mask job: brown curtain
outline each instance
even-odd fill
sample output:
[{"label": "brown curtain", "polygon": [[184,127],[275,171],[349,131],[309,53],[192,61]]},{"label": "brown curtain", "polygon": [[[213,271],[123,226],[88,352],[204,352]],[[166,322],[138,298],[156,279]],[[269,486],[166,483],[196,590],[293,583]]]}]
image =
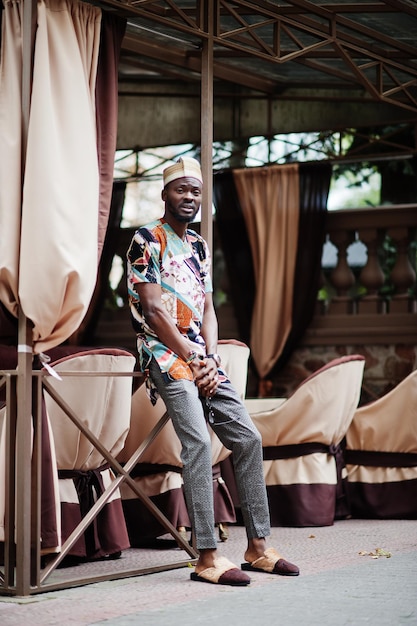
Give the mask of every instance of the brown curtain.
[{"label": "brown curtain", "polygon": [[256,291],[255,284],[254,269],[250,244],[241,208],[237,194],[232,171],[217,172],[214,177],[213,196],[216,209],[216,234],[218,235],[228,275],[228,290],[232,301],[240,339],[249,346],[251,335],[250,330],[254,300]]},{"label": "brown curtain", "polygon": [[114,171],[114,160],[116,147],[117,133],[118,103],[118,67],[121,45],[126,27],[126,20],[110,14],[103,11],[102,18],[100,44],[95,95],[96,101],[97,146],[99,165],[99,209],[98,232],[98,256],[100,260],[106,233],[112,196]]},{"label": "brown curtain", "polygon": [[70,344],[92,345],[97,322],[109,288],[108,278],[114,255],[114,246],[121,220],[126,183],[114,182],[114,161],[116,148],[118,116],[118,67],[121,45],[126,27],[126,19],[103,12],[102,15],[100,43],[95,94],[96,106],[97,145],[99,171],[98,256],[99,265],[96,284],[87,313],[76,331],[69,339]]},{"label": "brown curtain", "polygon": [[234,170],[233,174],[240,205],[242,209],[251,246],[256,286],[256,292],[251,325],[251,354],[261,379],[266,377],[276,362],[281,353],[291,329],[294,279],[296,261],[299,217],[299,185],[298,164]]},{"label": "brown curtain", "polygon": [[[292,315],[290,322],[291,328],[278,359],[269,374],[273,375],[284,366],[304,333],[314,314],[321,273],[321,258],[326,229],[327,201],[332,169],[330,163],[298,163],[299,191],[299,212],[295,267],[293,279]],[[256,290],[255,281],[256,268],[252,256],[251,246],[241,204],[245,198],[239,197],[235,183],[234,174],[232,170],[215,173],[213,195],[216,208],[216,227],[225,261],[230,285],[229,290],[238,326],[240,339],[252,346],[251,333],[251,322]],[[276,267],[270,266],[268,270],[274,283],[278,271]],[[248,189],[248,198],[252,197],[252,190]],[[270,227],[268,214],[265,223]]]},{"label": "brown curtain", "polygon": [[70,344],[89,346],[94,345],[96,328],[106,299],[111,293],[109,282],[109,275],[111,270],[120,232],[120,226],[125,197],[126,181],[114,181],[107,226],[99,266],[96,287],[90,303],[89,309],[82,323],[75,333],[70,339]]},{"label": "brown curtain", "polygon": [[300,163],[299,168],[300,190],[299,226],[293,298],[291,331],[281,354],[274,368],[276,371],[283,367],[288,360],[312,319],[315,311],[321,274],[321,260],[326,231],[327,201],[331,178],[332,168],[330,163]]}]

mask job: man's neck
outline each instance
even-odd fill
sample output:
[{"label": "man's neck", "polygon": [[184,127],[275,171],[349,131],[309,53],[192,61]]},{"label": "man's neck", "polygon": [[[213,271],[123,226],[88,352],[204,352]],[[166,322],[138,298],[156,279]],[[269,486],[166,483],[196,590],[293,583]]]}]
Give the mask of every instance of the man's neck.
[{"label": "man's neck", "polygon": [[181,222],[172,218],[172,216],[166,211],[163,217],[164,221],[168,223],[177,235],[184,241],[189,222]]}]

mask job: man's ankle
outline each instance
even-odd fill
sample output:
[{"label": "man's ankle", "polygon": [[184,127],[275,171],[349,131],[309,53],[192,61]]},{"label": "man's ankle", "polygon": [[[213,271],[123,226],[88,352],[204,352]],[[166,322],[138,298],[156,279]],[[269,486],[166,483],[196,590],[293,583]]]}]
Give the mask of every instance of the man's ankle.
[{"label": "man's ankle", "polygon": [[217,549],[204,549],[199,551],[199,557],[196,566],[196,571],[200,571],[209,567],[212,567],[217,554]]}]

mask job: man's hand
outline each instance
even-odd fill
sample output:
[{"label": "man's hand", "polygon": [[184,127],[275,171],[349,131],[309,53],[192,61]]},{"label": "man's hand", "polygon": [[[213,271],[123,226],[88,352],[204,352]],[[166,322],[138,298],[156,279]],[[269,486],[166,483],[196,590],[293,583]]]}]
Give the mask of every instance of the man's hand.
[{"label": "man's hand", "polygon": [[199,390],[200,394],[204,397],[209,397],[215,395],[219,384],[217,367],[213,359],[209,358],[202,359],[197,358],[192,361],[190,365],[194,378],[195,383]]}]

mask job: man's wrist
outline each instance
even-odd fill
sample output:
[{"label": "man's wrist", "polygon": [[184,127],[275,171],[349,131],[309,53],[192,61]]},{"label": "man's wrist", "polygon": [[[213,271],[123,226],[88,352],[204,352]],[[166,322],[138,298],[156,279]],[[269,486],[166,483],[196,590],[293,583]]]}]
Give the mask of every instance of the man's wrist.
[{"label": "man's wrist", "polygon": [[221,363],[221,358],[219,354],[217,353],[209,353],[211,354],[207,354],[206,357],[209,358],[213,359],[215,362],[217,367],[220,367]]}]

